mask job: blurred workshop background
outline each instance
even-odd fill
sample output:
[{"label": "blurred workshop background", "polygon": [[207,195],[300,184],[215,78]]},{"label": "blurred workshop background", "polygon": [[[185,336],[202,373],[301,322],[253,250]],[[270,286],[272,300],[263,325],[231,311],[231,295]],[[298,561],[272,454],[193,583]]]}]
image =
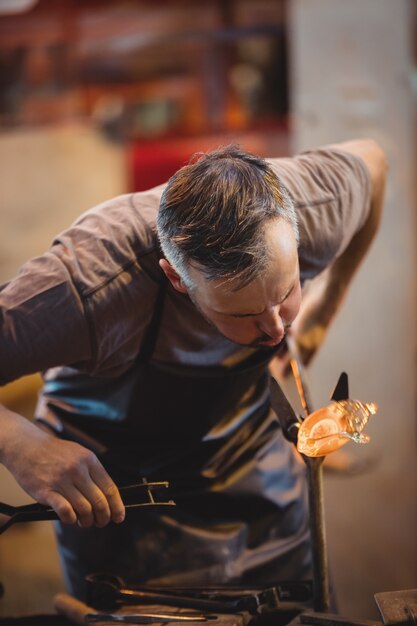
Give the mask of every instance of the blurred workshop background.
[{"label": "blurred workshop background", "polygon": [[[341,613],[347,617],[374,618],[378,615],[373,599],[374,592],[417,588],[416,333],[416,135],[417,35],[416,4],[410,0],[107,0],[0,0],[0,282],[7,281],[26,259],[47,249],[53,236],[90,206],[122,192],[144,189],[164,181],[195,152],[232,142],[264,156],[283,156],[318,145],[358,137],[373,137],[386,149],[390,165],[385,214],[379,236],[352,286],[344,307],[308,375],[315,407],[325,405],[341,370],[349,372],[352,397],[379,403],[380,409],[369,426],[371,444],[361,447],[350,444],[345,472],[329,468],[325,473],[325,500],[328,547]],[[0,615],[52,612],[52,596],[64,588],[50,522],[14,527],[0,538],[0,579],[6,590],[0,602]],[[1,389],[0,401],[30,417],[41,378],[33,375]],[[29,501],[1,466],[0,500],[17,505]]]}]

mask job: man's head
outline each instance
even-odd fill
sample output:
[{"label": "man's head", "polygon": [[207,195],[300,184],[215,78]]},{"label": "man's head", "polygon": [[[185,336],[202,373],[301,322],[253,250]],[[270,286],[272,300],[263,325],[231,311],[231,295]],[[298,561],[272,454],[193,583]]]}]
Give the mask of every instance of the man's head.
[{"label": "man's head", "polygon": [[232,147],[227,147],[205,155],[179,170],[170,180],[162,198],[158,218],[158,232],[165,259],[161,260],[161,266],[174,287],[179,291],[187,293],[206,318],[210,321],[228,338],[239,343],[253,345],[272,345],[282,339],[285,327],[291,323],[299,309],[299,288],[297,247],[298,233],[294,208],[288,193],[270,167],[264,160]]}]

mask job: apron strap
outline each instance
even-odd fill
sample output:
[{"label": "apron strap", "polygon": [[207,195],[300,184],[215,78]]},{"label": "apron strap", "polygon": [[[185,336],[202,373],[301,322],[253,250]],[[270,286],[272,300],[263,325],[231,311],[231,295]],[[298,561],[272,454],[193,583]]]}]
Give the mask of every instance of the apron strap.
[{"label": "apron strap", "polygon": [[[156,262],[155,267],[151,264],[146,268],[151,278],[159,283],[159,288],[154,310],[150,323],[145,333],[139,353],[136,362],[139,363],[148,363],[152,356],[158,336],[163,309],[166,290],[167,278]],[[153,234],[149,225],[143,218],[138,210],[137,215],[141,220],[144,227],[148,232],[151,239]],[[129,195],[129,204],[136,212],[136,207],[133,200],[135,193]],[[164,255],[158,241],[157,250],[158,257]],[[145,267],[149,264],[144,264],[146,256],[140,260]],[[159,282],[159,278],[162,273],[162,278]]]},{"label": "apron strap", "polygon": [[137,361],[141,363],[148,363],[153,354],[158,336],[161,322],[165,298],[167,278],[164,273],[162,280],[159,286],[158,294],[156,299],[154,311],[149,325],[144,337]]}]

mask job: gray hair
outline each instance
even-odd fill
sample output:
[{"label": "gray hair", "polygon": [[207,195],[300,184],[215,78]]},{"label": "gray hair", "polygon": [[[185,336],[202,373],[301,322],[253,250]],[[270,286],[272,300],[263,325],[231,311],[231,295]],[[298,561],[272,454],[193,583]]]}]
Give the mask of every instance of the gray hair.
[{"label": "gray hair", "polygon": [[263,273],[269,260],[269,253],[265,244],[265,230],[272,219],[282,218],[291,225],[298,243],[298,229],[296,213],[290,195],[267,162],[261,158],[242,151],[237,146],[228,146],[206,154],[195,155],[189,164],[180,169],[169,181],[161,199],[157,220],[158,235],[164,255],[180,276],[187,288],[192,289],[193,285],[188,272],[189,265],[194,262],[199,265],[207,280],[221,279],[234,282],[241,288]]}]

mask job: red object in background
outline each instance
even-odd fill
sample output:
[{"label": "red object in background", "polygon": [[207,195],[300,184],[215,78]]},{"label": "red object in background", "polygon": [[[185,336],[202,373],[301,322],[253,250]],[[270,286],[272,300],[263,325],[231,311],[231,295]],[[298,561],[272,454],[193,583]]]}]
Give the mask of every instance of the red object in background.
[{"label": "red object in background", "polygon": [[189,141],[185,146],[181,140],[175,141],[165,142],[158,141],[152,142],[136,142],[132,145],[130,150],[129,167],[131,179],[130,185],[131,191],[143,191],[149,189],[167,181],[175,172],[188,162],[195,150],[189,145]]},{"label": "red object in background", "polygon": [[[243,150],[263,156],[281,156],[288,153],[288,130],[281,130],[267,133],[249,133],[240,136],[224,135],[211,135],[153,140],[144,141],[140,140],[133,142],[130,146],[128,153],[128,174],[130,191],[144,191],[167,181],[178,169],[187,164],[192,156],[196,153],[210,151],[231,143],[239,145]],[[273,147],[268,145],[268,140],[273,142]]]}]

